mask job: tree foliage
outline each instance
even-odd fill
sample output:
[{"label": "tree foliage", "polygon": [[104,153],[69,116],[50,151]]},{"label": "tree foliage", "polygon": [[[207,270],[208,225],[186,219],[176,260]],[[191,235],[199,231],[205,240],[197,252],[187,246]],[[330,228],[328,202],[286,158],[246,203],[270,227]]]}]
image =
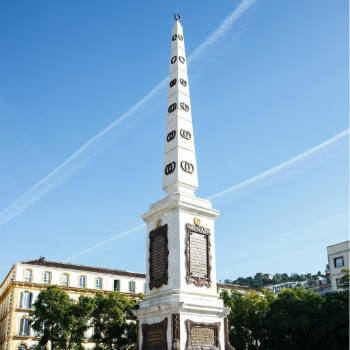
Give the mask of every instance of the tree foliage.
[{"label": "tree foliage", "polygon": [[49,343],[52,350],[83,350],[82,345],[86,331],[90,328],[94,329],[92,338],[96,343],[96,350],[112,349],[124,350],[136,342],[136,328],[132,311],[139,306],[136,300],[116,292],[105,295],[101,293],[97,293],[94,297],[80,296],[77,301],[70,298],[66,292],[56,286],[49,286],[48,288],[40,292],[34,306],[34,310],[30,312],[31,320],[31,328],[41,337],[36,348],[41,349]]},{"label": "tree foliage", "polygon": [[66,350],[73,349],[82,349],[81,344],[83,340],[84,334],[88,327],[87,323],[93,309],[93,302],[90,298],[82,296],[76,301],[70,299],[67,293],[55,286],[49,286],[48,288],[40,292],[34,306],[34,310],[30,312],[31,320],[31,326],[36,333],[40,335],[39,348],[41,348],[50,342],[51,346],[51,350],[60,349]]},{"label": "tree foliage", "polygon": [[287,289],[276,295],[266,291],[261,295],[254,291],[243,294],[234,291],[231,296],[226,291],[222,295],[226,306],[230,306],[232,312],[228,315],[230,330],[229,336],[231,344],[237,349],[258,350],[315,350],[347,350],[349,343],[348,329],[349,317],[348,312],[349,300],[347,292],[328,293],[322,296],[316,293],[299,288]]},{"label": "tree foliage", "polygon": [[136,326],[134,320],[133,310],[137,307],[137,303],[135,299],[132,299],[118,292],[105,295],[101,293],[97,293],[94,298],[95,304],[95,308],[92,314],[91,326],[92,326],[94,330],[92,338],[96,345],[95,350],[111,350],[116,349],[121,350],[128,349],[130,345],[136,342]]},{"label": "tree foliage", "polygon": [[319,277],[323,276],[319,270],[317,274],[313,274],[309,273],[303,274],[293,273],[289,275],[285,273],[280,274],[278,273],[274,275],[270,279],[268,274],[258,273],[253,277],[249,277],[245,278],[243,277],[239,277],[235,280],[229,280],[227,279],[223,282],[230,283],[234,284],[247,286],[259,289],[261,289],[268,285],[284,283],[285,282],[295,282],[308,280],[309,281],[313,280]]}]

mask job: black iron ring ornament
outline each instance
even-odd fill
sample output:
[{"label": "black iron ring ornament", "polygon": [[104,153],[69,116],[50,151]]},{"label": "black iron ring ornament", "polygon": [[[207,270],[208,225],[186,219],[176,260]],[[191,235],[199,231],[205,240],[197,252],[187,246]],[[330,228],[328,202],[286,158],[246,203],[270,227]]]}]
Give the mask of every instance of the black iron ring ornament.
[{"label": "black iron ring ornament", "polygon": [[172,87],[176,85],[176,80],[177,82],[176,78],[172,80],[171,80],[169,84],[170,87]]},{"label": "black iron ring ornament", "polygon": [[187,85],[187,81],[185,79],[181,78],[180,79],[180,83],[184,86],[186,87]]},{"label": "black iron ring ornament", "polygon": [[186,103],[182,102],[180,102],[180,105],[181,109],[185,111],[186,112],[190,111],[189,110],[189,107]]},{"label": "black iron ring ornament", "polygon": [[172,37],[172,41],[175,41],[177,38],[177,34],[174,34]]},{"label": "black iron ring ornament", "polygon": [[187,140],[190,140],[191,138],[191,133],[189,131],[182,129],[181,128],[180,133],[181,137]]},{"label": "black iron ring ornament", "polygon": [[167,134],[167,142],[169,142],[173,140],[175,138],[176,134],[176,130],[173,130]]},{"label": "black iron ring ornament", "polygon": [[186,161],[181,161],[180,165],[181,165],[182,170],[190,174],[192,174],[194,170],[194,166],[190,163]]},{"label": "black iron ring ornament", "polygon": [[174,64],[176,62],[177,56],[173,56],[171,59],[171,64]]},{"label": "black iron ring ornament", "polygon": [[[179,56],[179,61],[184,64],[185,62],[185,58],[181,56]],[[175,57],[176,57],[176,56],[175,55]]]},{"label": "black iron ring ornament", "polygon": [[176,163],[174,161],[166,165],[165,170],[165,174],[168,175],[169,175],[174,172],[174,171],[176,167]]},{"label": "black iron ring ornament", "polygon": [[178,39],[181,41],[183,41],[183,37],[180,33],[178,36]]},{"label": "black iron ring ornament", "polygon": [[180,21],[181,19],[181,17],[179,13],[175,13],[174,15],[174,19],[177,21]]},{"label": "black iron ring ornament", "polygon": [[175,103],[171,104],[168,108],[168,113],[171,113],[176,110],[177,106],[177,105],[178,104]]}]

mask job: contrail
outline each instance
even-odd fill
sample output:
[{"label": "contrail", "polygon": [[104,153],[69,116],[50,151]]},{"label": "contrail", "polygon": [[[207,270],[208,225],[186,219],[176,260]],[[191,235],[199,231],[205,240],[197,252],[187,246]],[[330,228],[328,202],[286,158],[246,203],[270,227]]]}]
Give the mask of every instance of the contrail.
[{"label": "contrail", "polygon": [[345,129],[345,130],[339,133],[331,138],[320,144],[304,152],[293,158],[289,159],[289,160],[267,170],[240,183],[212,195],[206,198],[210,200],[221,197],[229,193],[241,188],[259,181],[276,173],[287,167],[292,165],[297,162],[298,162],[323,149],[349,134],[349,129]]},{"label": "contrail", "polygon": [[65,262],[66,262],[78,257],[95,249],[112,241],[125,236],[142,229],[146,227],[146,225],[144,224],[142,224],[140,225],[118,234],[105,240],[98,243],[80,252],[75,254],[70,257],[62,261]]},{"label": "contrail", "polygon": [[[83,153],[90,149],[100,139],[116,127],[123,121],[127,119],[143,106],[147,102],[150,100],[168,83],[168,75],[132,107],[104,129],[87,141],[76,151],[56,168],[8,206],[0,212],[0,226],[13,219],[23,212],[29,207],[40,199],[60,182],[76,170],[72,162],[78,158]],[[255,2],[255,0],[242,0],[235,10],[195,49],[188,57],[188,61],[192,62],[197,59],[200,55],[228,31],[233,23],[241,17]]]},{"label": "contrail", "polygon": [[[216,193],[208,197],[209,200],[216,198],[222,197],[243,187],[250,185],[275,174],[281,171],[289,166],[294,164],[305,159],[318,152],[326,148],[337,141],[349,135],[349,129],[345,129],[345,130],[332,137],[329,139],[289,160],[269,169],[238,184]],[[66,259],[65,261],[69,261],[90,251],[105,244],[121,237],[125,236],[142,229],[147,226],[143,224],[130,229],[114,236],[106,240],[96,244]]]}]

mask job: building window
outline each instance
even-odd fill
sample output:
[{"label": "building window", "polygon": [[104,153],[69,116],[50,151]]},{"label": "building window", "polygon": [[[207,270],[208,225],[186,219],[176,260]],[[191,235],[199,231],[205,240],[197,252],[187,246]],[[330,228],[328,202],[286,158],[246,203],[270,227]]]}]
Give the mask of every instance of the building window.
[{"label": "building window", "polygon": [[96,290],[97,289],[102,289],[102,278],[96,278],[95,283]]},{"label": "building window", "polygon": [[85,288],[86,286],[86,277],[84,276],[80,276],[79,279],[79,287],[81,288]]},{"label": "building window", "polygon": [[52,283],[51,282],[51,272],[45,271],[43,275],[43,283],[48,284]]},{"label": "building window", "polygon": [[344,258],[342,257],[337,257],[335,258],[334,259],[334,267],[336,268],[344,266]]},{"label": "building window", "polygon": [[28,336],[29,334],[29,319],[24,317],[20,320],[20,335],[23,336]]},{"label": "building window", "polygon": [[113,287],[114,291],[120,291],[120,280],[114,280],[114,289]]},{"label": "building window", "polygon": [[66,286],[66,288],[69,284],[69,275],[67,274],[62,274],[61,280],[61,284],[62,286]]},{"label": "building window", "polygon": [[26,345],[22,344],[20,344],[18,348],[18,350],[27,350],[27,349]]},{"label": "building window", "polygon": [[135,282],[134,281],[130,281],[129,284],[129,291],[133,293],[135,292]]},{"label": "building window", "polygon": [[27,282],[31,282],[32,280],[32,270],[28,269],[27,268],[24,272],[24,281]]},{"label": "building window", "polygon": [[23,292],[22,292],[20,296],[20,308],[31,308],[32,304],[32,293],[27,291]]}]

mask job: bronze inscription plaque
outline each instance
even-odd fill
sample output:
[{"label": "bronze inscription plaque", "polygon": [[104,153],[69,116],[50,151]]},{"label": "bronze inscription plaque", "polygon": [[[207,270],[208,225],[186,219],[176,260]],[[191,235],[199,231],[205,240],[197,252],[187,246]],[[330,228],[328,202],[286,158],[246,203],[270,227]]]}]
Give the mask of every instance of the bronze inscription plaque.
[{"label": "bronze inscription plaque", "polygon": [[186,350],[220,350],[219,334],[220,330],[220,322],[211,323],[207,323],[195,322],[190,320],[186,320],[187,336]]},{"label": "bronze inscription plaque", "polygon": [[164,284],[166,285],[168,282],[168,246],[167,229],[167,225],[165,225],[154,229],[156,230],[151,231],[149,237],[150,241],[149,248],[149,267],[150,277],[149,288],[151,289],[160,287]]},{"label": "bronze inscription plaque", "polygon": [[167,350],[167,317],[161,322],[148,325],[149,324],[142,324],[142,333],[143,339],[142,346],[142,350]]},{"label": "bronze inscription plaque", "polygon": [[211,260],[210,251],[210,230],[202,226],[195,224],[186,224],[186,279],[187,283],[192,283],[199,287],[205,286],[210,288],[211,282],[210,273],[211,269],[210,258]]},{"label": "bronze inscription plaque", "polygon": [[208,259],[207,255],[208,249],[208,237],[209,236],[194,232],[191,232],[190,237],[190,271],[191,275],[196,276],[203,278],[208,278]]},{"label": "bronze inscription plaque", "polygon": [[203,327],[194,327],[191,329],[191,333],[192,345],[196,345],[213,346],[215,345],[215,332],[213,328]]}]

